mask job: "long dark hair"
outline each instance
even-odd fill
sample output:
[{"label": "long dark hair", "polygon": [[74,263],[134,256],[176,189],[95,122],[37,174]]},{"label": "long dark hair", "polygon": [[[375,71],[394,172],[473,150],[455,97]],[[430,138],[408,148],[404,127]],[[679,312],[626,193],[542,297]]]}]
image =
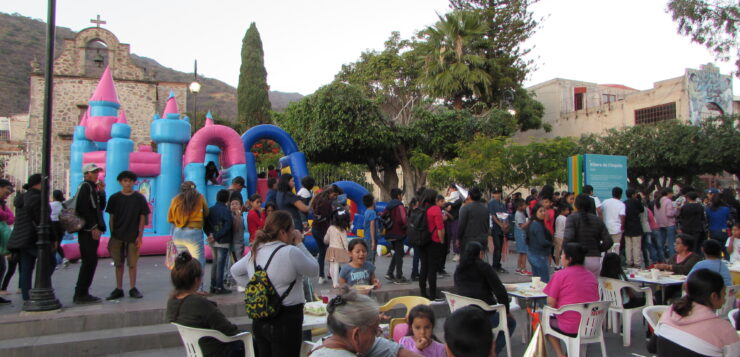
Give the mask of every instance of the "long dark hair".
[{"label": "long dark hair", "polygon": [[[65,201],[64,193],[60,190],[54,190],[52,194],[54,201],[62,202]],[[3,187],[1,183],[0,182],[0,187]]]},{"label": "long dark hair", "polygon": [[719,209],[720,207],[725,205],[725,204],[718,194],[716,194],[712,197],[711,202],[710,210],[715,211]]},{"label": "long dark hair", "polygon": [[591,224],[591,219],[590,214],[595,211],[595,204],[593,199],[589,195],[583,194],[579,194],[575,200],[575,205],[578,211],[580,223],[586,225]]},{"label": "long dark hair", "polygon": [[[544,220],[540,220],[537,216],[537,213],[540,208],[544,208],[544,207],[541,203],[537,203],[534,207],[532,211],[532,213],[531,220],[536,221],[542,225],[546,240],[553,242],[553,236],[552,234],[545,226]],[[529,242],[529,238],[528,237],[527,242]]]},{"label": "long dark hair", "polygon": [[619,255],[615,253],[611,252],[605,255],[602,263],[600,275],[602,277],[617,279],[626,280],[626,276],[621,266],[621,259]]},{"label": "long dark hair", "polygon": [[[425,318],[429,320],[434,328],[435,324],[435,316],[432,308],[428,305],[421,304],[414,307],[409,311],[407,319],[407,323],[408,327],[407,336],[413,336],[413,332],[412,325],[414,320],[418,318]],[[439,340],[433,333],[432,339],[439,342]]]},{"label": "long dark hair", "polygon": [[311,201],[310,206],[313,211],[316,212],[321,204],[329,200],[329,196],[331,193],[335,193],[339,195],[343,193],[343,190],[335,184],[333,184],[323,188],[322,191],[315,195]]},{"label": "long dark hair", "polygon": [[280,177],[278,182],[277,191],[280,192],[291,192],[292,190],[289,183],[290,181],[293,177],[292,175],[287,173],[283,173]]},{"label": "long dark hair", "polygon": [[430,207],[436,204],[436,199],[438,194],[436,190],[430,189],[426,189],[423,193],[420,200],[421,201],[420,205],[426,207],[424,208]]},{"label": "long dark hair", "polygon": [[663,197],[667,196],[672,190],[668,188],[663,188],[660,193],[660,197],[656,200],[655,201],[655,206],[659,209],[661,208],[661,204],[660,201],[661,201]]},{"label": "long dark hair", "polygon": [[483,249],[482,243],[475,241],[470,241],[465,244],[462,252],[460,256],[460,260],[458,266],[459,268],[475,265],[476,261],[480,260],[480,253]]},{"label": "long dark hair", "polygon": [[708,307],[713,310],[710,299],[712,293],[721,294],[724,287],[724,282],[720,274],[706,269],[700,269],[689,275],[686,284],[686,295],[682,297],[672,305],[673,311],[683,317],[687,316],[691,313],[694,302]]}]

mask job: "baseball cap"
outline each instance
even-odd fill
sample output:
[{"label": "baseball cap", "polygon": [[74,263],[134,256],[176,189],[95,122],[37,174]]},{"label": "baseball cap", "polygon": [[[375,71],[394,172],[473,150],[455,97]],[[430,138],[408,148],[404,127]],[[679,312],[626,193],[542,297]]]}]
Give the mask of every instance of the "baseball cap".
[{"label": "baseball cap", "polygon": [[83,174],[85,173],[98,171],[103,169],[94,163],[90,163],[84,165],[82,170]]},{"label": "baseball cap", "polygon": [[719,194],[721,192],[716,188],[709,188],[711,189],[707,189],[706,192],[707,193],[715,194]]}]

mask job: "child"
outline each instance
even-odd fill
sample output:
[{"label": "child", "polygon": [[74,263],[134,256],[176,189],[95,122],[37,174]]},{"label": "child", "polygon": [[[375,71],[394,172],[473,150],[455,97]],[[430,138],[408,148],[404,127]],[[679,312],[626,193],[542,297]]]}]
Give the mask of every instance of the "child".
[{"label": "child", "polygon": [[326,260],[330,262],[330,275],[332,279],[333,288],[338,288],[340,284],[338,277],[340,276],[339,271],[340,266],[349,262],[350,258],[348,247],[347,232],[349,228],[349,212],[343,209],[333,211],[330,220],[330,225],[324,237],[324,243],[328,244],[326,256]]},{"label": "child", "polygon": [[375,208],[375,199],[372,194],[363,195],[363,203],[366,207],[364,215],[364,238],[367,242],[368,250],[372,252],[369,258],[370,262],[374,264],[377,244],[377,240],[379,237],[379,230],[378,217]]},{"label": "child", "polygon": [[733,264],[740,263],[740,221],[735,223],[732,227],[731,231],[731,235],[727,242],[727,250],[730,254],[729,260]]},{"label": "child", "polygon": [[119,299],[124,296],[122,285],[124,270],[124,260],[128,263],[130,285],[129,296],[135,298],[142,298],[143,296],[136,287],[137,265],[146,220],[150,211],[145,197],[132,189],[137,179],[137,175],[130,171],[122,171],[116,178],[122,188],[120,192],[114,194],[108,200],[106,210],[109,214],[109,225],[111,229],[111,236],[108,243],[108,249],[115,266],[116,282],[116,287],[105,300],[113,300]]},{"label": "child", "polygon": [[554,253],[555,269],[562,269],[561,260],[562,247],[564,238],[565,227],[567,218],[571,211],[571,207],[566,204],[560,206],[558,211],[558,215],[555,222],[555,231],[553,243],[554,243]]},{"label": "child", "polygon": [[210,292],[213,294],[227,294],[232,292],[225,288],[223,279],[225,270],[229,260],[229,251],[233,238],[232,228],[234,220],[231,211],[226,205],[229,199],[230,193],[226,190],[220,190],[217,194],[217,202],[209,209],[209,213],[205,225],[204,230],[207,235],[208,242],[212,249],[213,261],[213,266],[211,272],[211,285]]},{"label": "child", "polygon": [[493,349],[493,335],[491,332],[492,326],[487,314],[478,306],[470,305],[454,311],[445,321],[444,326],[444,330],[446,355],[449,357],[488,357],[492,355]]},{"label": "child", "polygon": [[247,215],[247,229],[249,233],[249,244],[252,244],[256,236],[256,232],[264,227],[265,219],[266,217],[265,212],[267,209],[267,207],[263,209],[261,206],[262,202],[261,196],[258,194],[254,194],[248,198],[248,203],[250,208]]},{"label": "child", "polygon": [[433,334],[435,319],[433,311],[429,305],[416,305],[409,313],[407,319],[409,328],[407,335],[402,338],[399,342],[404,348],[410,351],[421,355],[425,357],[446,357],[444,344],[437,341],[437,339]]},{"label": "child", "polygon": [[532,272],[526,270],[527,254],[526,232],[530,223],[526,214],[527,205],[525,200],[518,199],[514,201],[514,206],[516,209],[514,231],[517,251],[519,252],[516,273],[525,276],[531,276]]},{"label": "child", "polygon": [[368,250],[368,246],[364,239],[354,239],[348,244],[348,248],[351,260],[349,264],[342,266],[339,276],[340,285],[346,285],[350,286],[359,285],[373,285],[374,289],[380,288],[380,281],[376,278],[375,271],[375,266],[371,263],[366,261]]}]

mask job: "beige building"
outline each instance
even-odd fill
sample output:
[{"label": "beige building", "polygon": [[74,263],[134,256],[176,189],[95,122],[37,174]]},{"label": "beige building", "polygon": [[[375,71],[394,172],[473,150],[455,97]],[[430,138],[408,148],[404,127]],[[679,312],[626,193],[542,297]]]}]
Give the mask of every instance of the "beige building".
[{"label": "beige building", "polygon": [[718,68],[710,64],[702,66],[699,70],[687,69],[683,76],[656,82],[652,89],[640,91],[623,85],[594,83],[556,78],[527,88],[545,107],[543,123],[549,124],[553,129],[547,133],[543,129],[532,130],[517,134],[516,139],[525,142],[540,138],[549,138],[570,136],[575,137],[589,133],[600,133],[607,129],[644,124],[648,124],[671,119],[676,119],[697,124],[704,118],[717,115],[730,115],[737,112],[738,103],[734,103],[731,75],[722,75]]},{"label": "beige building", "polygon": [[[170,90],[174,91],[177,101],[181,108],[186,108],[188,83],[158,82],[142,68],[137,66],[131,61],[129,44],[121,44],[114,34],[104,28],[92,27],[84,29],[78,33],[75,39],[65,40],[62,52],[55,60],[54,71],[53,123],[52,136],[52,188],[68,191],[70,151],[74,129],[87,109],[87,104],[97,85],[103,70],[109,65],[116,84],[119,101],[132,129],[131,138],[137,146],[141,144],[151,144],[150,135],[150,125],[154,114],[163,110]],[[40,171],[42,141],[44,76],[38,64],[31,64],[34,69],[30,77],[30,101],[25,138],[28,162],[28,172],[32,173]]]}]

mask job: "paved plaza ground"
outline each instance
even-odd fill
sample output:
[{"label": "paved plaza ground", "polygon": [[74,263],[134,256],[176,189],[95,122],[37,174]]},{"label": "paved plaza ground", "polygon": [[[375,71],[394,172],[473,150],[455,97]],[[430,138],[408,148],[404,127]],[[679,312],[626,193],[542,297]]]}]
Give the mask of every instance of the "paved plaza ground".
[{"label": "paved plaza ground", "polygon": [[[164,266],[164,257],[160,256],[141,257],[139,264],[138,288],[144,295],[143,299],[134,299],[126,297],[116,301],[104,301],[99,304],[81,306],[72,304],[72,296],[80,264],[71,264],[66,268],[61,268],[55,271],[53,281],[56,295],[64,307],[61,312],[53,313],[44,318],[56,318],[92,315],[110,313],[123,319],[126,314],[131,314],[135,311],[162,309],[171,290],[168,271]],[[632,346],[623,347],[621,336],[610,332],[605,333],[608,352],[610,356],[649,356],[645,348],[645,334],[646,326],[641,319],[634,318],[632,324]],[[376,261],[378,274],[383,286],[375,295],[382,303],[391,297],[418,293],[418,284],[394,285],[382,278],[390,261],[390,257],[378,257]],[[98,268],[91,291],[93,295],[105,298],[115,286],[114,270],[109,259],[101,259],[98,264]],[[22,303],[19,294],[13,294],[6,297],[12,300],[13,304],[0,306],[0,328],[12,328],[13,325],[35,316],[21,311]],[[184,356],[184,348],[168,346],[138,351],[104,355],[135,356]],[[521,334],[525,325],[525,314],[519,310],[515,315],[518,326],[512,338],[512,355],[521,356],[526,348]],[[239,306],[244,297],[239,293],[235,292],[228,295],[210,297],[223,306]],[[528,281],[530,279],[511,273],[499,275],[505,283]],[[453,284],[451,276],[439,278],[440,290],[450,289]],[[503,266],[511,272],[514,270],[517,254],[512,253]],[[445,317],[440,317],[435,330],[439,339],[445,339],[441,328]],[[411,259],[408,255],[404,260],[404,272],[408,278],[411,269]],[[595,345],[588,349],[588,356],[600,356],[600,350]],[[446,270],[453,273],[457,264],[450,259],[446,263]],[[10,283],[9,290],[14,291],[17,286],[17,274]],[[211,265],[208,263],[205,279],[208,287]],[[315,286],[316,290],[329,289],[330,283]],[[128,291],[128,277],[124,276],[124,292]],[[3,343],[3,337],[0,337],[0,347]],[[18,337],[29,337],[20,333]]]}]

